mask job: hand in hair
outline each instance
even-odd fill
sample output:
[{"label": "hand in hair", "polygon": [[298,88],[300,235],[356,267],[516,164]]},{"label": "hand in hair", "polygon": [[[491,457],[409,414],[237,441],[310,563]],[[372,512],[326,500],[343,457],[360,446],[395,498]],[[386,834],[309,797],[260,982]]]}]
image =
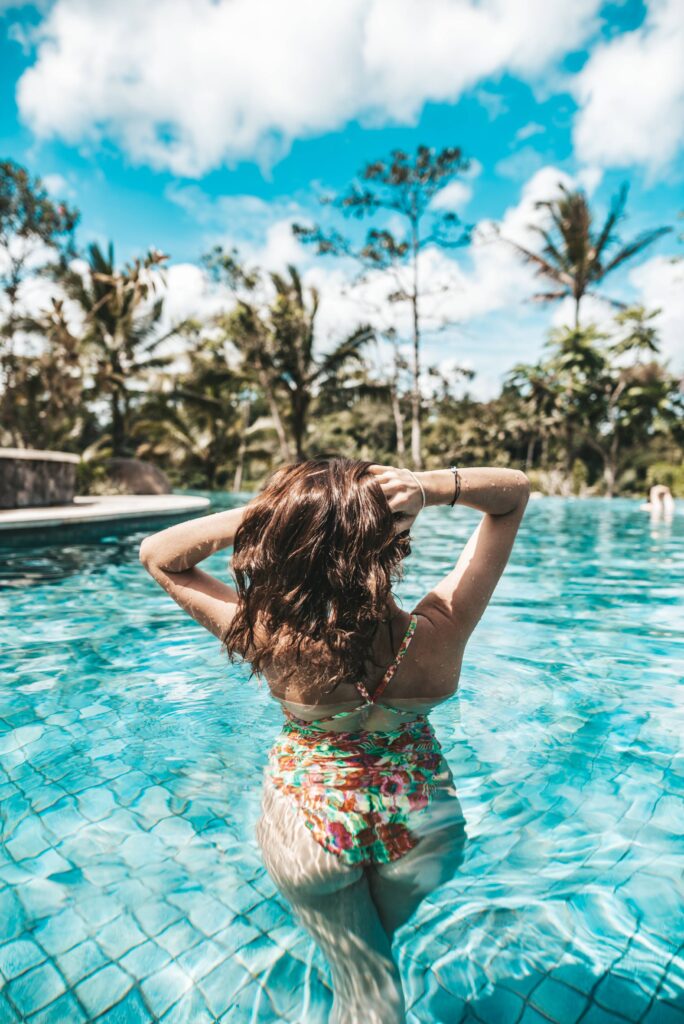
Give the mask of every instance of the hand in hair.
[{"label": "hand in hair", "polygon": [[380,485],[387,499],[395,519],[394,533],[401,533],[410,529],[423,506],[423,499],[420,487],[414,475],[406,469],[383,465],[375,464],[369,467],[369,471],[375,478]]}]

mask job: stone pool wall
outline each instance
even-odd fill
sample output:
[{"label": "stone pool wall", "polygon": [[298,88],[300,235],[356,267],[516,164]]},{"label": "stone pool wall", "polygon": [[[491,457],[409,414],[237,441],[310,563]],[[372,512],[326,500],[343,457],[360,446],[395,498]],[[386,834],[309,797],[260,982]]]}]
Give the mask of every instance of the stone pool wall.
[{"label": "stone pool wall", "polygon": [[77,466],[80,460],[78,456],[67,453],[29,449],[0,448],[0,509],[70,504],[75,495]]}]

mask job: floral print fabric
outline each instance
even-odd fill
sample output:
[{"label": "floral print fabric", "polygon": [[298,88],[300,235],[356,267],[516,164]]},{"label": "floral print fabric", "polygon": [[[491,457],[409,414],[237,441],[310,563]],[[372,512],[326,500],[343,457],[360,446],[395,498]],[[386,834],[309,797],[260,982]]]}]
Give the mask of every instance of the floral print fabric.
[{"label": "floral print fabric", "polygon": [[290,721],[286,722],[270,753],[266,771],[274,785],[295,802],[315,840],[327,850],[350,864],[385,863],[399,858],[416,845],[420,838],[411,825],[417,814],[429,804],[439,789],[455,794],[452,779],[431,725],[425,716],[419,716],[391,732],[334,732]]}]

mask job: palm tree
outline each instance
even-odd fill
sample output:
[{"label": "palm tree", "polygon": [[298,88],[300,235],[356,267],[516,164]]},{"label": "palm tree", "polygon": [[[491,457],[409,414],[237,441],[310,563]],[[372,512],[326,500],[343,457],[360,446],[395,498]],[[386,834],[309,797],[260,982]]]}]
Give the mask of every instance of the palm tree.
[{"label": "palm tree", "polygon": [[258,267],[250,267],[241,260],[237,249],[226,250],[221,246],[216,246],[200,260],[211,279],[226,286],[232,294],[235,304],[230,310],[221,312],[213,318],[212,324],[223,333],[224,338],[237,352],[241,362],[241,370],[245,380],[252,380],[264,396],[268,405],[271,420],[278,438],[281,461],[290,462],[292,455],[276,394],[276,374],[273,367],[272,346],[273,338],[264,314],[263,273]]},{"label": "palm tree", "polygon": [[228,313],[219,314],[214,323],[223,331],[225,339],[239,352],[242,375],[246,383],[253,382],[263,394],[268,406],[270,417],[278,439],[281,460],[286,463],[291,461],[292,453],[277,398],[277,373],[274,368],[272,351],[273,343],[272,333],[256,303],[236,296],[236,307]]},{"label": "palm tree", "polygon": [[106,255],[96,243],[87,248],[87,268],[83,271],[73,264],[61,263],[54,271],[68,298],[77,304],[84,318],[82,337],[83,350],[90,359],[91,389],[92,397],[106,397],[110,407],[110,437],[112,453],[117,456],[128,454],[130,409],[135,393],[135,386],[150,370],[166,366],[172,358],[155,354],[160,345],[181,330],[179,324],[161,334],[160,324],[163,308],[163,296],[155,297],[158,282],[153,271],[165,262],[168,257],[151,249],[143,260],[137,259],[120,270],[115,267],[113,244],[109,243]]},{"label": "palm tree", "polygon": [[526,471],[532,468],[536,443],[540,441],[540,467],[545,468],[547,464],[549,443],[554,431],[558,425],[558,388],[555,375],[543,363],[531,364],[516,364],[506,378],[504,393],[510,388],[521,400],[523,416],[520,425],[520,431],[527,435],[527,448],[525,462]]},{"label": "palm tree", "polygon": [[510,239],[505,239],[530,263],[536,268],[536,274],[549,282],[551,290],[542,291],[532,296],[535,301],[548,302],[571,296],[575,307],[575,329],[579,328],[580,303],[585,295],[600,297],[621,309],[625,305],[598,292],[608,274],[645,249],[672,228],[662,227],[643,231],[630,242],[621,245],[615,232],[616,226],[623,216],[629,187],[625,183],[614,198],[604,224],[598,232],[594,231],[592,213],[585,193],[581,190],[570,191],[563,183],[558,183],[562,195],[551,200],[538,201],[534,206],[547,210],[551,221],[551,228],[531,224],[530,229],[541,235],[543,245],[540,252],[535,252]]},{"label": "palm tree", "polygon": [[275,445],[266,435],[272,435],[273,422],[262,416],[251,422],[252,407],[259,404],[241,372],[228,366],[217,342],[204,339],[188,353],[189,369],[170,381],[166,390],[151,393],[142,408],[132,431],[133,437],[141,439],[136,452],[141,457],[152,456],[172,466],[191,479],[210,489],[224,486],[232,478],[233,490],[240,490],[246,461],[250,456],[271,462]]},{"label": "palm tree", "polygon": [[297,268],[289,264],[286,277],[272,272],[271,279],[276,293],[269,312],[269,323],[272,334],[272,364],[278,383],[286,395],[290,410],[290,425],[298,460],[305,458],[305,443],[311,399],[317,388],[324,385],[350,363],[361,360],[361,350],[374,335],[373,330],[367,325],[360,326],[330,351],[319,358],[314,355],[315,323],[319,305],[319,294],[315,288],[310,288],[306,296]]}]

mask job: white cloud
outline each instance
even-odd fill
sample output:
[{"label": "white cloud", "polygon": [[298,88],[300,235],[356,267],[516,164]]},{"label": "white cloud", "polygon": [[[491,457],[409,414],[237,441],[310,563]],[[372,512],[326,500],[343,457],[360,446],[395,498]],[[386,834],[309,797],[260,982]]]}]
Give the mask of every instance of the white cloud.
[{"label": "white cloud", "polygon": [[472,196],[472,188],[463,182],[458,180],[454,180],[436,193],[430,205],[435,210],[457,211],[466,206]]},{"label": "white cloud", "polygon": [[603,169],[598,167],[589,165],[580,169],[576,174],[577,182],[584,190],[590,198],[603,179]]},{"label": "white cloud", "polygon": [[524,180],[529,178],[539,169],[543,166],[544,162],[542,155],[531,146],[527,146],[498,161],[494,168],[495,172],[501,176],[515,180]]},{"label": "white cloud", "polygon": [[570,83],[580,107],[574,126],[574,143],[579,158],[601,166],[627,166],[641,163],[648,166],[651,178],[668,166],[684,141],[684,11],[681,0],[651,0],[644,25],[636,30],[616,37],[594,49],[583,69]]},{"label": "white cloud", "polygon": [[43,185],[50,196],[56,199],[61,199],[74,195],[74,191],[66,178],[62,175],[57,173],[43,175],[41,178]]},{"label": "white cloud", "polygon": [[352,118],[413,122],[426,101],[450,101],[486,77],[507,72],[532,79],[566,52],[580,45],[594,32],[600,0],[576,0],[571,4],[549,4],[547,0],[444,0],[347,0],[343,3],[313,3],[309,0],[188,0],[120,0],[114,6],[78,0],[57,0],[36,31],[36,62],[22,75],[16,92],[21,116],[39,137],[59,137],[75,145],[114,139],[132,160],[191,177],[242,158],[255,159],[266,167],[286,152],[292,139],[339,128]]},{"label": "white cloud", "polygon": [[514,137],[515,141],[522,141],[535,135],[543,133],[546,131],[544,125],[532,121],[526,124],[517,130]]},{"label": "white cloud", "polygon": [[655,322],[658,328],[661,341],[663,354],[671,360],[673,369],[677,372],[684,372],[684,260],[675,261],[663,256],[656,256],[636,267],[629,273],[629,280],[639,290],[641,302],[649,309],[661,308],[662,312]]},{"label": "white cloud", "polygon": [[479,104],[484,108],[487,113],[489,121],[494,121],[503,114],[507,112],[509,108],[503,95],[499,93],[492,92],[486,89],[482,88],[475,91],[475,97]]}]

